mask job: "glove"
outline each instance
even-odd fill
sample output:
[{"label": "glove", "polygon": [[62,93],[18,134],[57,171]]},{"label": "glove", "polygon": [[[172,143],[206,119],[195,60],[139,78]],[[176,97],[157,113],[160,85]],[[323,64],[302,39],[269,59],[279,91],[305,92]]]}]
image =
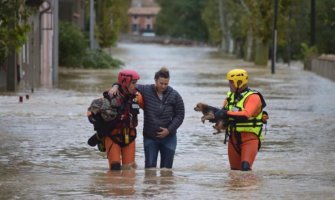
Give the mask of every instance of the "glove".
[{"label": "glove", "polygon": [[221,120],[228,121],[228,115],[227,113],[228,111],[224,109],[222,109],[218,111],[215,113],[215,121]]}]

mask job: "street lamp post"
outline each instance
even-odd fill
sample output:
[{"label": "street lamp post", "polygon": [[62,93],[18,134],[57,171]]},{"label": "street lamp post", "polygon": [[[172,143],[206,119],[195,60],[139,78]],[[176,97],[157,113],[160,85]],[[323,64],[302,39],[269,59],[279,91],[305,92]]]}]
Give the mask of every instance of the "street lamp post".
[{"label": "street lamp post", "polygon": [[53,54],[52,61],[52,85],[57,88],[59,79],[58,73],[59,71],[59,0],[54,0],[53,2],[52,0],[53,6],[53,21],[54,19],[53,26],[53,32],[54,30],[53,37],[53,45],[52,56]]},{"label": "street lamp post", "polygon": [[92,50],[97,49],[94,47],[96,47],[94,42],[95,42],[94,38],[94,34],[95,20],[95,13],[94,4],[94,0],[90,0],[90,30],[89,34],[90,38],[90,49]]},{"label": "street lamp post", "polygon": [[277,43],[277,23],[278,5],[278,0],[274,0],[274,11],[273,22],[272,39],[272,54],[271,69],[271,73],[274,74],[275,72],[276,55]]}]

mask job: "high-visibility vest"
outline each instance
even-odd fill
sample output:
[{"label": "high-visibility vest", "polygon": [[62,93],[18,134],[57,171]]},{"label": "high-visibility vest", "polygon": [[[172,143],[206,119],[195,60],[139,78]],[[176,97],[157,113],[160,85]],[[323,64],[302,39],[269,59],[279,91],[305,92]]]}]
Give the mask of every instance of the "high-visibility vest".
[{"label": "high-visibility vest", "polygon": [[[256,134],[260,140],[261,142],[264,138],[264,136],[262,133],[263,124],[262,117],[262,113],[263,113],[261,109],[259,114],[255,117],[251,117],[246,120],[237,120],[231,117],[229,117],[228,123],[228,130],[231,134],[235,132],[250,132]],[[244,103],[247,97],[253,94],[258,94],[262,100],[262,104],[264,104],[265,104],[265,102],[261,94],[257,91],[249,89],[239,95],[241,96],[239,97],[235,101],[234,93],[233,93],[229,91],[227,94],[228,98],[227,99],[227,103],[225,106],[226,109],[230,111],[243,111],[244,109]],[[262,105],[262,109],[265,107],[265,105]]]}]

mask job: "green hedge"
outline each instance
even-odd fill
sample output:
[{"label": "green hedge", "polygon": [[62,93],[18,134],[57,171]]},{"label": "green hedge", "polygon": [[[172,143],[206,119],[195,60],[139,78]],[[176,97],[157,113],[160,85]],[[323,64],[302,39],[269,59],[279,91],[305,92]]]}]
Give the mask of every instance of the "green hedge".
[{"label": "green hedge", "polygon": [[110,55],[101,50],[91,51],[93,50],[87,50],[85,57],[83,59],[82,64],[84,68],[94,68],[98,69],[99,68],[103,69],[110,68],[115,68],[125,64],[123,62],[117,59],[113,59]]},{"label": "green hedge", "polygon": [[84,35],[77,27],[70,23],[66,22],[60,22],[59,41],[59,62],[60,66],[66,67],[83,68],[93,68],[97,69],[116,68],[124,65],[122,61],[112,58],[112,56],[101,50],[90,50],[88,47],[88,42]]},{"label": "green hedge", "polygon": [[61,66],[74,67],[80,67],[82,58],[85,56],[85,51],[88,46],[83,34],[82,33],[79,29],[70,23],[66,22],[62,22],[61,24],[60,22],[59,33],[59,63]]}]

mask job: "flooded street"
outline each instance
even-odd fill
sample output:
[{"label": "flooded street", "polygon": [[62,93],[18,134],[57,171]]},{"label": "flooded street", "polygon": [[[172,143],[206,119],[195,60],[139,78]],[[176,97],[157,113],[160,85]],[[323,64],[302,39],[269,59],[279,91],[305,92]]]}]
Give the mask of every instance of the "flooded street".
[{"label": "flooded street", "polygon": [[[138,71],[141,76],[139,83],[152,85],[155,72],[162,66],[168,66],[171,76],[170,85],[180,93],[185,103],[186,114],[184,122],[178,131],[178,143],[173,170],[144,170],[143,138],[141,134],[143,118],[140,114],[136,152],[136,161],[139,167],[134,171],[109,172],[105,154],[87,145],[87,140],[93,133],[93,127],[86,118],[86,110],[92,100],[96,98],[115,81],[118,70],[76,70],[60,69],[59,89],[38,89],[30,95],[30,99],[18,104],[18,95],[27,94],[23,91],[13,94],[1,94],[0,99],[0,199],[335,199],[335,103],[335,82],[326,79],[307,71],[303,71],[300,65],[285,66],[277,65],[276,74],[272,76],[270,68],[258,68],[249,63],[220,56],[215,49],[206,47],[185,47],[131,44],[119,44],[118,48],[112,49],[113,56],[124,61],[127,67]],[[244,67],[249,73],[249,87],[261,91],[267,102],[266,110],[270,116],[266,137],[251,172],[230,171],[227,153],[227,145],[223,144],[224,134],[213,135],[214,130],[209,123],[202,124],[200,120],[201,114],[192,110],[197,102],[205,102],[214,106],[221,106],[226,93],[229,88],[225,76],[227,71],[237,67]]]}]

